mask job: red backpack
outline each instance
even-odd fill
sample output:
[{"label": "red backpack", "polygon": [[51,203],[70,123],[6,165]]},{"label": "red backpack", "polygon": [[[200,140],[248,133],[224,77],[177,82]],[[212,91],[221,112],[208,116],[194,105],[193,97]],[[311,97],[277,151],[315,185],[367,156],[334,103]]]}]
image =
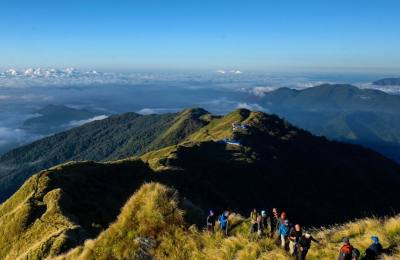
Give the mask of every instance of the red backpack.
[{"label": "red backpack", "polygon": [[340,248],[339,260],[350,260],[352,259],[352,255],[353,247],[350,245],[343,245],[341,249]]}]

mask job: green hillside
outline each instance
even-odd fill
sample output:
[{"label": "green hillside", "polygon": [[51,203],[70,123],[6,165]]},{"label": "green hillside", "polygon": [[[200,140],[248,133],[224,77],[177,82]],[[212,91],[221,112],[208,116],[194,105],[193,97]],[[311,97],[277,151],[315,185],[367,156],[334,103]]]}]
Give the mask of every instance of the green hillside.
[{"label": "green hillside", "polygon": [[25,180],[34,173],[61,163],[74,160],[86,160],[103,161],[119,159],[142,154],[147,151],[178,143],[199,128],[206,124],[210,118],[207,111],[200,109],[189,109],[179,113],[175,113],[159,115],[149,115],[145,116],[133,113],[129,113],[110,117],[104,120],[96,121],[68,131],[48,137],[0,156],[0,201],[5,199],[18,189]]},{"label": "green hillside", "polygon": [[[236,227],[231,231],[232,237],[224,238],[220,235],[213,237],[199,231],[204,222],[204,212],[211,208],[219,212],[228,208],[245,217],[253,207],[268,209],[276,207],[286,210],[293,221],[297,221],[309,227],[345,222],[351,219],[375,215],[382,216],[400,211],[399,194],[400,166],[374,152],[355,145],[332,142],[295,127],[275,116],[241,109],[222,117],[201,114],[200,121],[205,120],[208,124],[189,135],[179,144],[149,152],[141,156],[107,163],[83,162],[73,162],[56,166],[33,176],[10,198],[0,205],[0,259],[39,259],[66,253],[73,249],[66,257],[73,259],[127,259],[138,254],[144,257],[153,256],[157,258],[202,259],[207,256],[213,256],[217,259],[252,259],[274,255],[285,259],[284,253],[275,247],[269,239],[256,240],[248,236],[248,223],[238,215],[231,215]],[[397,243],[399,230],[396,218],[385,223],[378,220],[365,220],[376,228],[382,223],[388,228],[380,231],[385,238],[384,243],[389,246]],[[331,229],[318,234],[329,242],[329,246],[314,257],[330,255],[338,245],[341,235],[351,231]],[[363,244],[368,232],[360,229],[351,236]],[[231,123],[239,123],[246,127],[234,130]],[[240,145],[225,143],[224,138],[239,142]],[[161,183],[146,185],[139,189],[145,182]],[[199,227],[188,227],[196,223]]]}]

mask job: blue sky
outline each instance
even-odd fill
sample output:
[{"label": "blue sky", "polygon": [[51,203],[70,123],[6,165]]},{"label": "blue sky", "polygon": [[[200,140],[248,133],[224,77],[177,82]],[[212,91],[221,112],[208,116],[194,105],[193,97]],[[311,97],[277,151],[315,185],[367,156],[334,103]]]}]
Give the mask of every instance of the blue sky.
[{"label": "blue sky", "polygon": [[233,68],[245,70],[296,69],[372,69],[389,70],[400,69],[400,0],[319,0],[207,1],[165,1],[99,1],[82,0],[54,1],[0,1],[0,68],[17,67],[63,67],[92,68],[106,70],[169,69],[216,69]]}]

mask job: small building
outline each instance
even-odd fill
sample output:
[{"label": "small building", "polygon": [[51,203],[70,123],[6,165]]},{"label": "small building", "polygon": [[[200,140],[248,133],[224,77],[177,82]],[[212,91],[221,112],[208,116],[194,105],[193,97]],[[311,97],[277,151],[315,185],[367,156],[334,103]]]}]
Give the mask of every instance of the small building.
[{"label": "small building", "polygon": [[232,127],[233,131],[242,130],[246,130],[250,127],[246,124],[241,124],[237,122],[233,123],[232,122]]},{"label": "small building", "polygon": [[241,143],[238,141],[236,140],[225,139],[221,140],[218,142],[231,145],[240,146],[241,146]]}]

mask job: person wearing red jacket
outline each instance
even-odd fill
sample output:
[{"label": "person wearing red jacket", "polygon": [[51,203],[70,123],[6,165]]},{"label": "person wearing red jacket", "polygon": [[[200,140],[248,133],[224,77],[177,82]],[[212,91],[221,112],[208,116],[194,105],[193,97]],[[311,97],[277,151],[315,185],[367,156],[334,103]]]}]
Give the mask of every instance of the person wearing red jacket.
[{"label": "person wearing red jacket", "polygon": [[349,238],[348,239],[347,237],[343,239],[343,245],[340,250],[338,260],[352,260],[353,247],[350,243]]}]

